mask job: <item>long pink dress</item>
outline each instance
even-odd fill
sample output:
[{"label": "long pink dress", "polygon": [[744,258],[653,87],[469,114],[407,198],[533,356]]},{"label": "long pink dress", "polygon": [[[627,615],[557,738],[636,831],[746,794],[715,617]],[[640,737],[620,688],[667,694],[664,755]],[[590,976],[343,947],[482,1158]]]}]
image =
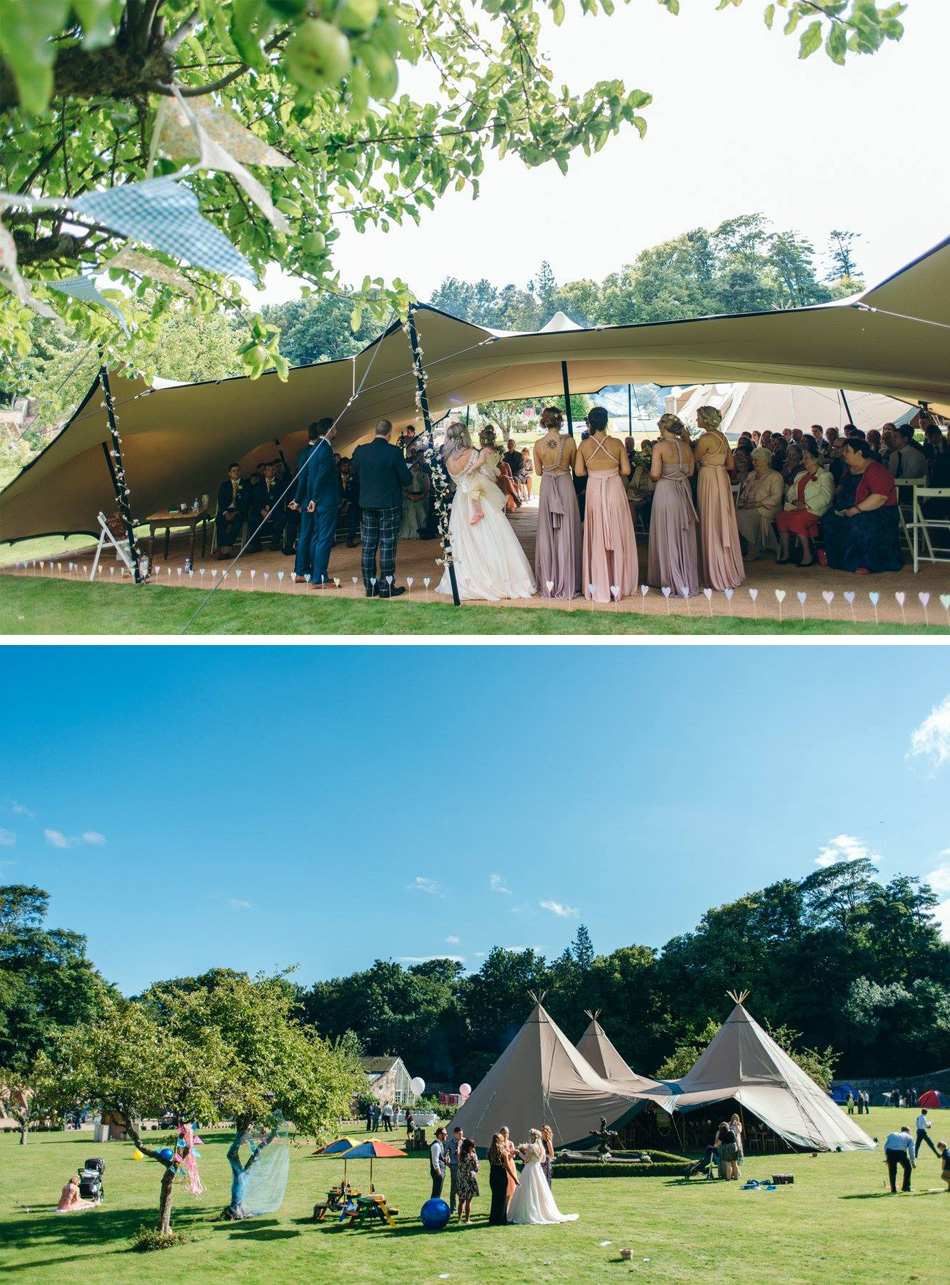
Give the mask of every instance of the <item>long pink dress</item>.
[{"label": "long pink dress", "polygon": [[662,457],[662,473],[656,484],[652,504],[649,536],[648,583],[657,588],[669,587],[675,597],[695,596],[699,591],[697,532],[697,519],[681,443],[676,439],[677,462],[672,464]]},{"label": "long pink dress", "polygon": [[[580,592],[582,571],[581,528],[578,503],[571,473],[562,464],[567,438],[560,441],[556,464],[542,468],[535,566],[538,591],[542,597],[570,600]],[[553,586],[550,592],[546,589],[549,581]]]},{"label": "long pink dress", "polygon": [[735,589],[743,582],[745,576],[730,480],[725,468],[727,452],[723,449],[705,454],[700,462],[697,494],[700,520],[700,542],[703,580],[706,585],[720,591],[729,588]]},{"label": "long pink dress", "polygon": [[638,579],[638,558],[632,517],[618,466],[596,435],[593,439],[592,459],[598,447],[611,460],[612,470],[588,470],[585,511],[583,557],[583,584],[585,598],[607,604],[613,599],[612,588],[619,589],[618,598],[630,596],[635,590]]}]

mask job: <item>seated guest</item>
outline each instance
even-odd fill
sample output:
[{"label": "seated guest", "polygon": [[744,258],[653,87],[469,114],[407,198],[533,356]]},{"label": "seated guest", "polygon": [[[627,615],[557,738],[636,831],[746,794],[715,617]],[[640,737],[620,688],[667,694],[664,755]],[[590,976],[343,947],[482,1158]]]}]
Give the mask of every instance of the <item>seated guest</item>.
[{"label": "seated guest", "polygon": [[[849,470],[835,497],[835,507],[823,516],[821,523],[829,567],[863,574],[901,570],[902,562],[899,546],[899,522],[895,481],[888,469],[870,458],[870,448],[865,441],[849,439],[844,446],[844,458]],[[856,479],[852,502],[842,510],[849,477]]]},{"label": "seated guest", "polygon": [[790,485],[798,475],[802,467],[802,452],[798,445],[793,444],[788,447],[781,471],[786,486]]},{"label": "seated guest", "polygon": [[503,457],[511,472],[513,482],[520,498],[521,494],[523,467],[523,456],[516,446],[514,439],[508,439],[506,452]]},{"label": "seated guest", "polygon": [[785,440],[786,444],[790,443],[792,439],[792,433],[791,429],[787,428],[782,430],[782,436]]},{"label": "seated guest", "polygon": [[753,469],[741,486],[737,500],[736,514],[738,528],[747,545],[746,561],[756,560],[760,548],[776,549],[777,543],[773,528],[773,522],[781,509],[785,489],[781,475],[771,467],[771,452],[760,446],[752,452]]},{"label": "seated guest", "polygon": [[906,425],[896,428],[895,449],[891,454],[888,461],[888,467],[894,478],[901,478],[926,480],[927,474],[927,461],[926,457],[915,441],[913,429]]},{"label": "seated guest", "polygon": [[802,552],[801,567],[808,567],[815,562],[810,541],[819,534],[821,518],[832,505],[834,489],[833,478],[828,471],[821,469],[814,443],[806,441],[802,457],[802,467],[787,489],[784,509],[775,517],[780,539],[779,564],[789,562],[791,534],[796,534],[801,544]]},{"label": "seated guest", "polygon": [[762,433],[758,430],[753,430],[751,436],[753,445],[753,449],[758,448],[762,443]]},{"label": "seated guest", "polygon": [[273,549],[282,546],[286,515],[285,502],[281,498],[281,490],[276,479],[273,461],[260,466],[261,481],[251,494],[249,512],[249,523],[253,538],[249,548],[250,553],[261,550],[261,539],[269,538]]},{"label": "seated guest", "polygon": [[239,464],[233,463],[228,466],[228,476],[218,489],[216,522],[217,536],[217,555],[219,559],[231,556],[234,546],[238,542],[249,504],[249,491],[241,477]]},{"label": "seated guest", "polygon": [[840,435],[836,426],[829,426],[825,431],[825,440],[830,449],[840,436]]},{"label": "seated guest", "polygon": [[801,446],[804,436],[803,430],[797,428],[792,430],[792,440],[796,445]]},{"label": "seated guest", "polygon": [[924,444],[922,448],[924,454],[927,459],[928,463],[931,467],[937,459],[948,452],[948,445],[938,425],[931,422],[924,427]]},{"label": "seated guest", "polygon": [[532,490],[532,479],[534,472],[534,466],[530,451],[527,446],[522,449],[523,462],[522,483],[522,497],[525,502],[531,498]]},{"label": "seated guest", "polygon": [[866,435],[866,439],[872,451],[872,458],[878,462],[884,462],[884,458],[882,452],[882,434],[876,430],[869,430]]},{"label": "seated guest", "polygon": [[752,467],[752,451],[749,443],[740,439],[733,453],[734,467],[734,480],[741,485],[749,475]]},{"label": "seated guest", "polygon": [[832,453],[829,468],[836,490],[841,484],[843,479],[848,473],[848,467],[844,459],[844,451],[845,439],[837,436],[832,443]]},{"label": "seated guest", "polygon": [[422,532],[426,524],[428,512],[428,500],[429,478],[418,456],[414,455],[409,463],[413,482],[403,490],[402,520],[397,539],[418,540],[422,538]]},{"label": "seated guest", "polygon": [[88,1201],[81,1198],[80,1193],[80,1181],[78,1176],[71,1176],[62,1190],[57,1210],[60,1213],[74,1212],[95,1207],[100,1201]]},{"label": "seated guest", "polygon": [[816,424],[811,426],[811,435],[816,445],[819,449],[819,453],[825,444],[824,437],[824,431],[821,425]]},{"label": "seated guest", "polygon": [[859,436],[864,440],[865,435],[862,431],[857,429],[855,425],[849,423],[844,425],[843,430],[843,435],[846,437]]}]

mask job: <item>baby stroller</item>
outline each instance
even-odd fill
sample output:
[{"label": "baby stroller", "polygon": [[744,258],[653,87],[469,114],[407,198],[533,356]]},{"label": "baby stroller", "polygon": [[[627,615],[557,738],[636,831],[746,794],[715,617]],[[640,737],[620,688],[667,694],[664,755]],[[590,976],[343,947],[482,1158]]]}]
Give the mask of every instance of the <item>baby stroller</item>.
[{"label": "baby stroller", "polygon": [[705,1150],[702,1158],[686,1166],[684,1177],[687,1181],[696,1174],[703,1174],[707,1180],[712,1180],[715,1176],[712,1169],[718,1166],[719,1160],[718,1149],[709,1144]]},{"label": "baby stroller", "polygon": [[80,1182],[79,1189],[81,1198],[100,1202],[104,1200],[104,1190],[102,1178],[105,1168],[105,1161],[101,1158],[91,1158],[84,1161],[84,1166],[79,1175]]}]

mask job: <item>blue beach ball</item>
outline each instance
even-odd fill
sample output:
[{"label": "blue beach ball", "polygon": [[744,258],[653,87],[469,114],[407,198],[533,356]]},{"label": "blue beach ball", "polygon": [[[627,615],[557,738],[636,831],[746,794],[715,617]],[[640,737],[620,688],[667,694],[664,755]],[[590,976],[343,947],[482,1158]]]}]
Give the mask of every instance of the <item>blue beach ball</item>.
[{"label": "blue beach ball", "polygon": [[440,1198],[433,1198],[426,1201],[422,1207],[420,1216],[423,1227],[427,1230],[442,1230],[447,1224],[450,1217],[450,1209],[448,1204]]},{"label": "blue beach ball", "polygon": [[171,1148],[166,1147],[159,1150],[157,1154],[162,1158],[169,1161],[173,1159],[174,1153]]}]

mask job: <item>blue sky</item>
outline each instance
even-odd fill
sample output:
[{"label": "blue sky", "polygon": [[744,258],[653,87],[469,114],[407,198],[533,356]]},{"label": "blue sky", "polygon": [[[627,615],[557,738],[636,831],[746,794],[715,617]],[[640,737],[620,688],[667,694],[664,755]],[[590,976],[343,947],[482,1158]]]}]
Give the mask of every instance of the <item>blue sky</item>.
[{"label": "blue sky", "polygon": [[0,738],[0,874],[4,882],[34,883],[52,892],[51,921],[88,935],[91,958],[128,994],[155,980],[221,966],[264,971],[297,963],[302,983],[368,966],[376,956],[407,961],[446,953],[475,968],[491,946],[532,946],[557,955],[585,922],[600,953],[635,942],[657,945],[694,925],[704,910],[785,876],[802,877],[834,853],[880,855],[881,874],[937,872],[945,930],[950,936],[950,841],[946,805],[950,763],[950,680],[943,648],[866,647],[564,648],[250,647],[46,648],[20,652]]}]

